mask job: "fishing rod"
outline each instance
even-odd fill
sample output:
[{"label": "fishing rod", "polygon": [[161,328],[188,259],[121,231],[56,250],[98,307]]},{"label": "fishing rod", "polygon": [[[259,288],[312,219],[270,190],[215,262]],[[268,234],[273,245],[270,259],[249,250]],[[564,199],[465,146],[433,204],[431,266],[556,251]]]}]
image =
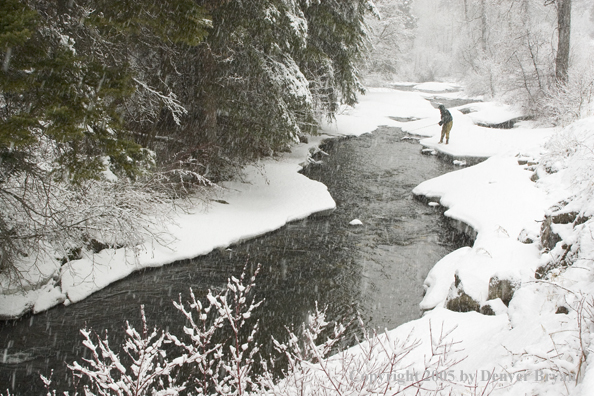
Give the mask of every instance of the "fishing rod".
[{"label": "fishing rod", "polygon": [[425,126],[409,130],[407,130],[407,132],[411,132],[426,128],[432,126],[434,126],[434,124],[430,124],[430,125]]}]

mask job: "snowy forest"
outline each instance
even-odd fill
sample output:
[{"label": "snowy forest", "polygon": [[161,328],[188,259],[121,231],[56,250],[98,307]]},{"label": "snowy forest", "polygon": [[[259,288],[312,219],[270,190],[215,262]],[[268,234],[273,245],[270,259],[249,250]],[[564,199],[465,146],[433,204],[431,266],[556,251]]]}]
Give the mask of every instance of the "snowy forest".
[{"label": "snowy forest", "polygon": [[150,229],[147,215],[154,214],[156,205],[175,200],[238,173],[237,168],[249,160],[287,150],[302,135],[315,132],[318,118],[332,117],[340,101],[352,104],[363,90],[357,68],[365,49],[365,16],[374,9],[369,1],[330,2],[266,1],[153,1],[90,2],[70,1],[46,2],[9,0],[2,3],[1,145],[1,271],[19,281],[18,260],[56,253],[63,261],[77,257],[81,249],[91,251],[113,246],[134,247]]},{"label": "snowy forest", "polygon": [[454,80],[463,82],[468,93],[487,97],[521,105],[527,113],[543,121],[558,124],[565,124],[584,116],[592,92],[592,40],[594,33],[594,6],[586,0],[561,1],[517,0],[494,1],[486,0],[460,0],[445,2],[417,0],[413,2],[375,1],[375,5],[384,18],[370,20],[373,47],[365,74],[378,78],[417,81]]},{"label": "snowy forest", "polygon": [[588,1],[574,0],[572,24],[561,6],[572,2],[530,0],[425,2],[387,0],[369,1],[168,1],[157,3],[137,1],[106,2],[88,1],[33,2],[12,0],[2,3],[1,149],[1,272],[19,281],[18,261],[51,254],[65,261],[105,247],[133,247],[154,231],[149,218],[160,204],[179,200],[196,190],[201,197],[218,181],[234,177],[245,162],[288,150],[291,143],[317,131],[319,121],[334,117],[340,103],[352,105],[364,91],[363,76],[370,83],[398,78],[424,82],[439,79],[463,80],[469,92],[521,104],[532,116],[563,124],[581,117],[591,97],[593,76],[590,52],[578,50],[592,41],[594,8]]},{"label": "snowy forest", "polygon": [[[459,84],[468,96],[513,106],[536,128],[564,128],[594,114],[594,4],[589,0],[117,0],[0,0],[0,271],[0,285],[4,294],[16,294],[57,284],[59,269],[82,258],[94,263],[94,255],[106,250],[136,252],[168,245],[177,215],[217,203],[222,183],[244,180],[246,166],[258,167],[262,159],[276,159],[321,133],[323,126],[332,124],[346,109],[353,109],[373,86],[388,90],[395,82],[435,82]],[[75,376],[88,380],[83,387],[85,395],[278,394],[440,394],[442,388],[423,387],[429,377],[449,372],[459,364],[449,331],[429,325],[431,349],[422,356],[421,378],[407,378],[392,390],[381,383],[354,382],[352,373],[388,371],[390,377],[414,355],[419,343],[406,337],[393,345],[360,325],[358,356],[327,359],[344,344],[345,326],[329,321],[323,308],[316,308],[301,329],[287,328],[287,341],[273,340],[277,361],[282,360],[282,381],[269,360],[262,359],[254,336],[260,324],[248,322],[262,302],[250,294],[256,283],[256,275],[244,273],[241,278],[231,277],[221,292],[209,292],[204,303],[192,293],[190,302],[174,301],[175,307],[187,321],[183,338],[168,331],[151,330],[142,310],[142,331],[126,324],[127,339],[119,355],[105,339],[82,329],[83,345],[91,352],[84,365],[74,362],[67,367]],[[558,168],[568,155],[590,150],[587,139],[570,146],[559,137],[541,163],[549,170]],[[580,343],[584,316],[594,328],[594,301],[580,304]],[[584,185],[584,201],[592,199],[591,164],[577,181]],[[52,268],[33,280],[31,267],[45,268],[50,261]],[[494,388],[466,388],[469,394],[490,394]],[[563,260],[568,254],[576,259],[569,244],[559,244]],[[55,394],[49,374],[41,376],[50,395]],[[226,344],[217,338],[222,327],[231,332]],[[580,345],[579,366],[587,362],[586,348]],[[175,359],[165,353],[176,348],[182,352]],[[569,376],[564,365],[550,370]]]}]

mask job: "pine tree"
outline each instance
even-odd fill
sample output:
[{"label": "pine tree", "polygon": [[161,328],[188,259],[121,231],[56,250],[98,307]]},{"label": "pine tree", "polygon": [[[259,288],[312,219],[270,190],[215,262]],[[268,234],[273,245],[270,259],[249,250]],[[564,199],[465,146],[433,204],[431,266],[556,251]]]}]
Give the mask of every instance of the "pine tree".
[{"label": "pine tree", "polygon": [[[237,1],[230,1],[213,11],[213,34],[206,40],[212,50],[203,66],[212,83],[205,84],[203,98],[206,108],[216,95],[217,129],[216,143],[227,152],[248,156],[266,154],[281,150],[303,132],[309,132],[313,119],[311,115],[311,102],[307,81],[291,56],[304,48],[305,22],[297,7],[290,7],[282,1],[261,1],[256,4]],[[217,67],[208,64],[209,57],[213,57]]]},{"label": "pine tree", "polygon": [[[197,45],[203,38],[209,23],[200,7],[190,0],[174,0],[160,3],[131,1],[102,2],[91,0],[82,4],[64,0],[58,2],[2,0],[0,4],[0,56],[3,60],[0,85],[0,274],[19,277],[16,262],[26,257],[37,258],[42,252],[66,256],[68,249],[79,249],[98,235],[105,237],[109,245],[133,246],[141,241],[135,234],[142,234],[146,224],[137,230],[143,209],[140,201],[150,206],[151,199],[146,191],[130,192],[134,187],[129,183],[144,173],[153,159],[152,154],[133,140],[129,109],[135,108],[141,119],[149,119],[151,114],[183,109],[171,92],[162,93],[149,84],[163,80],[155,62],[142,62],[141,48],[154,55],[158,50]],[[90,182],[102,178],[106,170],[119,175],[123,181],[115,185]],[[136,95],[141,87],[151,95]]]},{"label": "pine tree", "polygon": [[354,104],[358,94],[364,91],[359,78],[359,63],[366,49],[367,32],[363,16],[372,9],[372,4],[365,0],[334,2],[269,0],[249,3],[237,0],[223,2],[203,2],[204,6],[212,17],[213,27],[205,42],[197,47],[193,61],[196,67],[193,78],[185,84],[189,92],[184,97],[199,97],[198,105],[192,107],[188,118],[194,121],[182,136],[183,141],[192,140],[190,155],[206,160],[227,157],[247,159],[282,151],[301,134],[316,132],[319,116],[333,117],[340,102]]},{"label": "pine tree", "polygon": [[[40,141],[41,136],[56,144],[58,171],[67,173],[67,177],[73,180],[97,177],[97,173],[103,170],[99,156],[109,156],[112,164],[128,176],[133,176],[142,151],[138,144],[133,143],[126,127],[134,126],[134,118],[153,122],[170,103],[177,104],[166,81],[166,65],[175,68],[174,57],[179,55],[179,47],[194,46],[204,39],[210,21],[204,17],[204,11],[191,0],[174,0],[159,2],[126,0],[113,2],[91,0],[81,5],[70,5],[59,2],[58,7],[40,1],[35,4],[36,10],[17,0],[3,0],[1,15],[0,48],[4,59],[2,74],[0,78],[0,91],[7,106],[2,107],[0,150],[4,156],[15,156],[15,150],[24,145]],[[152,101],[143,96],[136,93],[146,89],[152,96]]]},{"label": "pine tree", "polygon": [[192,60],[187,56],[196,45],[203,41],[211,24],[205,10],[192,0],[139,1],[121,0],[115,2],[103,0],[88,0],[86,8],[95,10],[86,18],[85,28],[79,32],[78,39],[91,57],[99,60],[109,67],[125,65],[133,78],[134,93],[120,108],[126,127],[133,132],[135,141],[144,146],[155,148],[155,140],[158,130],[160,135],[166,136],[181,123],[181,119],[187,112],[187,108],[192,106],[195,97],[183,97],[187,75],[193,72]]},{"label": "pine tree", "polygon": [[7,164],[12,162],[13,169],[27,171],[32,162],[28,153],[32,145],[43,144],[51,146],[55,157],[54,172],[73,181],[95,177],[104,167],[99,157],[107,155],[124,171],[133,172],[133,160],[139,158],[140,148],[123,138],[117,105],[119,101],[131,94],[130,75],[122,68],[108,68],[77,53],[71,38],[61,32],[60,26],[43,12],[34,10],[15,0],[7,0],[3,6],[2,21],[18,21],[14,23],[2,23],[3,31],[0,36],[9,38],[2,45],[5,59],[0,80],[0,91],[5,104],[2,109],[0,146],[5,172]]},{"label": "pine tree", "polygon": [[[359,66],[366,48],[367,28],[363,17],[374,8],[370,0],[327,1],[313,0],[265,0],[254,2],[222,0],[79,0],[0,0],[0,161],[0,238],[3,242],[0,253],[0,270],[41,243],[47,246],[60,239],[75,247],[91,238],[77,226],[65,229],[65,223],[56,217],[63,203],[58,196],[46,193],[54,187],[81,203],[86,200],[84,190],[90,180],[99,180],[106,174],[114,174],[127,183],[142,177],[155,162],[173,175],[181,167],[190,168],[200,181],[203,175],[226,179],[228,169],[258,157],[283,151],[303,134],[316,132],[320,116],[333,117],[340,102],[353,105],[364,90],[359,78]],[[36,206],[41,202],[47,203],[40,213]],[[35,183],[36,189],[28,188],[25,183]]]},{"label": "pine tree", "polygon": [[307,25],[297,4],[293,2],[276,0],[249,2],[235,0],[223,2],[214,1],[201,3],[212,17],[212,27],[205,41],[187,53],[183,78],[183,92],[180,96],[181,101],[188,104],[188,113],[174,135],[169,148],[171,158],[200,166],[202,171],[215,178],[226,177],[224,173],[229,164],[240,164],[247,160],[285,150],[301,134],[315,131],[315,126],[308,83],[293,56],[304,48]]},{"label": "pine tree", "polygon": [[299,57],[299,64],[310,84],[310,88],[315,100],[317,111],[331,118],[337,110],[337,105],[341,102],[350,105],[356,104],[358,94],[364,93],[364,88],[360,80],[360,74],[359,67],[367,48],[367,29],[364,18],[366,14],[373,11],[374,7],[372,2],[368,0],[330,1],[314,1],[302,0],[301,4],[308,26],[307,45],[305,50]]}]

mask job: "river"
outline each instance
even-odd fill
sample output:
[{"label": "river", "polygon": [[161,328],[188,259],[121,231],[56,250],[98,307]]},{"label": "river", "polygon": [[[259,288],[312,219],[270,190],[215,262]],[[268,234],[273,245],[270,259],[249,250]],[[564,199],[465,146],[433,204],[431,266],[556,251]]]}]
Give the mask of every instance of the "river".
[{"label": "river", "polygon": [[[285,333],[284,325],[300,325],[317,302],[327,306],[330,319],[349,318],[358,310],[367,325],[377,329],[390,329],[420,316],[418,305],[422,298],[424,280],[428,272],[439,259],[457,247],[451,237],[440,211],[415,200],[410,191],[423,181],[453,170],[454,166],[435,157],[421,154],[419,144],[396,128],[381,127],[373,133],[359,137],[330,140],[321,147],[329,156],[321,155],[324,164],[310,166],[302,172],[307,176],[326,184],[338,207],[331,215],[310,218],[291,223],[279,230],[241,244],[194,259],[136,273],[71,306],[60,306],[39,314],[0,323],[0,389],[9,389],[15,395],[35,395],[44,393],[39,374],[49,375],[52,368],[54,385],[58,389],[70,389],[72,380],[65,365],[86,356],[79,328],[89,327],[102,334],[108,329],[111,345],[118,345],[123,336],[126,320],[138,326],[140,322],[140,305],[144,303],[149,326],[172,329],[184,325],[184,320],[171,303],[180,293],[187,297],[190,286],[198,296],[203,297],[209,289],[221,290],[230,275],[239,276],[245,266],[251,271],[259,263],[263,268],[257,279],[257,295],[266,300],[256,315],[261,324],[260,339],[265,351],[270,349],[270,334],[281,339]],[[352,219],[361,219],[362,226],[348,225]]]}]

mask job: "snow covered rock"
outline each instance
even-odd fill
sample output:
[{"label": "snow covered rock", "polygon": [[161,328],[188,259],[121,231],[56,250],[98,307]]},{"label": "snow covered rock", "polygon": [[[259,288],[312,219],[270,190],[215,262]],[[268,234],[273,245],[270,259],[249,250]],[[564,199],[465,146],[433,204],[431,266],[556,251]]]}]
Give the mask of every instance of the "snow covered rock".
[{"label": "snow covered rock", "polygon": [[546,215],[541,228],[541,235],[540,242],[544,250],[550,252],[550,260],[545,264],[538,268],[535,275],[537,279],[545,278],[549,274],[558,269],[566,268],[573,264],[577,257],[580,248],[577,236],[585,223],[589,221],[589,217],[583,216],[579,213],[574,211],[568,211],[563,209]]},{"label": "snow covered rock", "polygon": [[487,301],[484,305],[482,305],[480,309],[480,313],[484,315],[490,315],[490,316],[506,314],[507,312],[507,305],[499,298]]},{"label": "snow covered rock", "polygon": [[551,216],[546,216],[546,217],[542,225],[541,232],[541,244],[544,249],[550,250],[554,249],[555,245],[561,240],[560,236],[554,232],[553,233],[552,226],[553,220]]},{"label": "snow covered rock", "polygon": [[493,300],[499,298],[506,305],[504,306],[508,306],[515,292],[520,286],[521,282],[517,280],[513,279],[509,279],[501,278],[496,275],[491,278],[489,282],[488,300]]},{"label": "snow covered rock", "polygon": [[520,233],[518,237],[518,241],[524,244],[532,244],[540,238],[540,234],[530,230],[523,229]]},{"label": "snow covered rock", "polygon": [[460,278],[456,272],[455,276],[455,280],[450,289],[448,296],[446,300],[446,309],[457,312],[468,312],[473,311],[480,312],[480,303],[475,300],[464,291],[464,287]]},{"label": "snow covered rock", "polygon": [[349,225],[354,226],[364,225],[363,224],[359,219],[355,219],[350,222],[349,221]]}]

